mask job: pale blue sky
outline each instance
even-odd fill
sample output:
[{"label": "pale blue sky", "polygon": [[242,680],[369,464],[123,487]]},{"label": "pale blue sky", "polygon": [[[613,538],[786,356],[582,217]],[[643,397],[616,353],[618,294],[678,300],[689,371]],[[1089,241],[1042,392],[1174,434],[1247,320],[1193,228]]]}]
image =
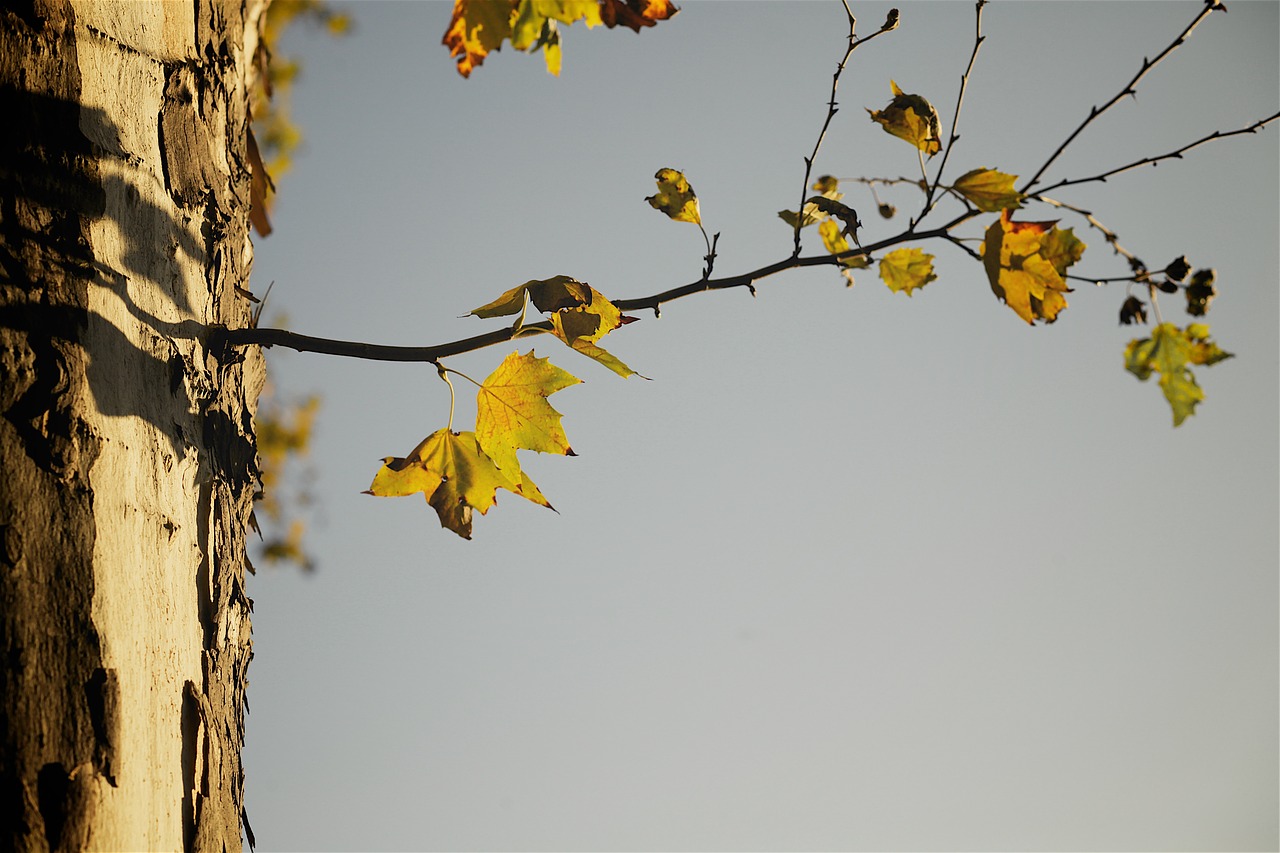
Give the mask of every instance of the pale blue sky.
[{"label": "pale blue sky", "polygon": [[[534,456],[525,465],[560,514],[504,494],[467,543],[442,528],[423,500],[362,496],[383,456],[404,454],[447,420],[448,393],[431,368],[272,351],[271,367],[286,392],[324,394],[313,450],[320,515],[308,537],[319,571],[263,570],[250,582],[255,630],[246,757],[248,812],[261,849],[849,849],[1276,849],[1277,844],[1278,259],[1277,126],[1161,165],[1055,194],[1091,210],[1154,267],[1181,255],[1217,269],[1220,294],[1207,319],[1232,360],[1198,373],[1208,401],[1177,431],[1158,387],[1122,370],[1123,345],[1142,331],[1116,324],[1124,286],[1079,286],[1056,325],[1031,329],[992,296],[981,267],[952,247],[933,245],[939,279],[909,300],[866,270],[848,290],[832,268],[789,273],[761,282],[757,299],[737,290],[685,299],[612,335],[604,345],[653,381],[622,380],[547,337],[524,342],[586,381],[553,397],[578,458]],[[698,193],[708,230],[722,232],[717,274],[744,272],[789,255],[791,234],[775,212],[795,205],[842,45],[845,18],[839,3],[687,3],[678,17],[646,32],[566,29],[563,76],[548,77],[540,59],[503,50],[463,81],[440,45],[448,4],[355,4],[353,36],[290,38],[307,63],[293,103],[309,144],[281,184],[272,237],[258,243],[253,285],[303,333],[391,344],[439,344],[499,325],[460,316],[524,280],[571,274],[613,298],[640,297],[699,277],[702,237],[645,205],[658,167],[682,168]],[[948,175],[986,166],[1029,177],[1065,136],[1175,36],[1201,3],[992,3]],[[1049,178],[1085,176],[1271,115],[1279,106],[1276,2],[1233,2],[1062,156]],[[972,3],[903,3],[901,28],[855,52],[815,174],[898,176],[917,172],[915,153],[866,119],[889,100],[889,79],[934,101],[949,129],[960,75],[973,45]],[[1073,272],[1102,277],[1127,271],[1094,229],[1064,217],[1090,248]],[[894,194],[901,218],[882,224],[868,196],[846,186],[872,240],[895,233],[916,197]],[[479,379],[513,349],[506,345],[448,362]],[[877,28],[890,4],[857,4],[860,34]],[[1180,297],[1164,298],[1165,319],[1185,324]],[[474,406],[464,392],[454,428],[469,428]]]}]

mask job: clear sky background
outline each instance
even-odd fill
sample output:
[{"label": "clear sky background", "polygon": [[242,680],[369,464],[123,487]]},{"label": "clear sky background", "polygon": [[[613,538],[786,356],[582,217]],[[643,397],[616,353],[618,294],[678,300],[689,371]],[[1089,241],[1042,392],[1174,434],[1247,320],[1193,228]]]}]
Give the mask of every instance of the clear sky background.
[{"label": "clear sky background", "polygon": [[[1278,286],[1278,130],[1277,126],[1058,196],[1091,210],[1154,268],[1180,255],[1217,270],[1220,295],[1206,320],[1234,359],[1197,372],[1208,401],[1177,431],[1159,388],[1122,370],[1123,346],[1146,331],[1116,323],[1125,287],[1080,284],[1056,325],[1030,328],[993,297],[981,267],[952,246],[932,245],[939,279],[908,299],[863,270],[850,290],[832,267],[780,275],[758,287],[686,298],[609,336],[605,347],[653,381],[623,380],[546,336],[522,342],[586,381],[553,397],[578,458],[528,455],[525,466],[560,514],[504,493],[468,543],[442,528],[423,499],[362,496],[383,456],[402,455],[447,421],[449,394],[432,369],[272,350],[270,366],[285,394],[324,394],[312,452],[319,514],[307,537],[318,571],[260,570],[249,586],[256,605],[246,761],[248,813],[261,850],[1277,849],[1277,825]],[[449,4],[355,4],[356,33],[341,40],[301,32],[283,46],[307,63],[292,104],[308,145],[280,186],[272,237],[258,240],[253,284],[299,333],[419,346],[458,339],[502,324],[459,316],[525,280],[571,274],[613,298],[639,297],[698,279],[704,248],[698,231],[645,205],[658,167],[682,168],[698,193],[708,230],[722,232],[717,274],[741,273],[788,256],[792,234],[775,213],[796,205],[846,31],[839,3],[687,3],[676,18],[642,33],[566,28],[563,75],[547,76],[541,58],[502,50],[464,81],[441,46]],[[985,166],[1029,177],[1095,104],[1103,104],[1192,19],[1201,3],[992,3],[948,176]],[[1085,177],[1277,111],[1278,3],[1234,1],[1066,152],[1048,177]],[[932,100],[948,130],[974,31],[972,3],[903,3],[901,28],[854,53],[814,175],[913,176],[915,151],[866,118],[889,102],[889,79]],[[900,218],[882,223],[865,191],[844,186],[871,240],[897,233],[918,199],[907,189],[888,194]],[[1128,271],[1093,228],[1065,216],[1090,249],[1072,272],[1103,278]],[[510,344],[448,361],[480,379],[513,349]],[[860,34],[879,27],[889,4],[857,3]],[[475,399],[461,384],[456,428],[471,428]],[[1185,324],[1180,293],[1161,302],[1167,320]],[[1057,218],[1034,206],[1022,218]]]}]

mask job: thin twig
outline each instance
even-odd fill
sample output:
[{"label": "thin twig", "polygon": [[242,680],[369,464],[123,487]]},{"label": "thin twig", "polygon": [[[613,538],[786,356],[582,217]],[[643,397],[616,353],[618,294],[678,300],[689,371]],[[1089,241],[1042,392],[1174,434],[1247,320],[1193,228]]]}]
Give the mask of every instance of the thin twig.
[{"label": "thin twig", "polygon": [[1081,216],[1091,226],[1103,234],[1105,240],[1113,249],[1115,253],[1125,258],[1129,261],[1131,268],[1136,268],[1135,265],[1145,267],[1143,263],[1132,253],[1119,244],[1117,234],[1097,219],[1091,211],[1063,202],[1048,197],[1038,193],[1027,197],[1061,209],[1069,210]]},{"label": "thin twig", "polygon": [[975,11],[975,41],[968,65],[962,75],[949,139],[937,172],[932,183],[928,184],[925,201],[920,214],[914,221],[919,222],[930,213],[936,203],[934,196],[939,185],[951,151],[960,138],[957,134],[958,123],[969,78],[973,69],[981,46],[985,40],[982,30],[982,11],[988,0],[977,0]]},{"label": "thin twig", "polygon": [[1206,3],[1193,20],[1154,60],[1144,59],[1141,67],[1134,77],[1114,96],[1100,108],[1095,105],[1081,124],[1076,128],[1020,190],[1024,194],[1035,185],[1048,169],[1073,141],[1098,117],[1104,113],[1127,95],[1131,96],[1136,94],[1135,86],[1146,74],[1186,41],[1193,31],[1212,11],[1225,8],[1219,3]]},{"label": "thin twig", "polygon": [[1065,279],[1091,283],[1097,285],[1102,285],[1112,283],[1127,282],[1132,283],[1146,280],[1145,277],[1137,274],[1125,276],[1107,277],[1095,277],[1073,274],[1066,274],[1061,277]]},{"label": "thin twig", "polygon": [[704,257],[705,264],[702,276],[704,280],[708,279],[713,269],[716,256],[716,246],[720,235],[717,231],[713,239],[709,238],[705,229],[700,223],[697,223],[706,244],[707,253]]},{"label": "thin twig", "polygon": [[1116,175],[1148,165],[1154,165],[1161,161],[1169,159],[1180,159],[1184,153],[1209,142],[1243,134],[1253,134],[1280,118],[1280,111],[1249,126],[1226,132],[1217,131],[1168,153],[1152,157],[1146,157],[1128,164],[1091,177],[1063,180],[1042,189],[1038,193],[1048,192],[1062,187],[1098,181],[1103,182]]},{"label": "thin twig", "polygon": [[801,249],[801,232],[804,222],[804,210],[809,191],[812,168],[830,125],[838,110],[836,93],[839,81],[849,59],[855,49],[878,36],[895,29],[898,24],[898,9],[891,10],[883,26],[871,35],[861,39],[856,38],[856,19],[849,7],[847,0],[841,0],[849,25],[848,44],[844,55],[838,64],[833,76],[827,112],[811,154],[804,159],[805,168],[795,226],[793,257],[799,257]]}]

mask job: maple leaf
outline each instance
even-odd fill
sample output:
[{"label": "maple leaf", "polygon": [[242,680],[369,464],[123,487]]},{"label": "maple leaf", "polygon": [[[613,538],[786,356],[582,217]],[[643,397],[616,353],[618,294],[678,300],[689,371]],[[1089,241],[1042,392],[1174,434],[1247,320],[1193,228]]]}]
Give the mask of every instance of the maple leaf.
[{"label": "maple leaf", "polygon": [[656,194],[645,199],[652,207],[664,213],[673,220],[701,224],[698,198],[682,172],[669,168],[662,168],[655,173],[658,189]]},{"label": "maple leaf", "polygon": [[872,120],[880,124],[885,131],[910,143],[931,157],[940,151],[940,124],[937,112],[927,99],[915,94],[905,94],[892,79],[890,87],[895,97],[883,111],[867,110]]},{"label": "maple leaf", "polygon": [[1018,176],[1006,174],[992,169],[974,169],[957,179],[952,189],[959,193],[982,212],[995,212],[1004,209],[1015,209],[1021,207],[1022,195],[1013,186]]},{"label": "maple leaf", "polygon": [[557,76],[561,66],[560,37],[557,22],[568,25],[583,19],[589,29],[602,24],[608,28],[624,25],[636,31],[673,16],[679,10],[668,0],[455,0],[451,21],[442,41],[456,60],[459,73],[465,78],[483,62],[488,53],[499,49],[504,41],[510,39],[513,49],[532,52],[543,49],[547,70]]},{"label": "maple leaf", "polygon": [[553,334],[575,350],[595,360],[624,378],[638,374],[614,356],[596,344],[598,340],[624,323],[624,318],[613,303],[591,288],[591,301],[587,304],[554,312],[551,316]]},{"label": "maple leaf", "polygon": [[499,49],[501,45],[511,34],[511,22],[518,0],[455,0],[452,17],[441,43],[450,49],[450,55],[456,58],[458,71],[464,77],[468,77],[473,69],[481,64],[489,52]]},{"label": "maple leaf", "polygon": [[1151,338],[1131,340],[1125,349],[1125,368],[1144,382],[1155,372],[1160,374],[1159,383],[1172,410],[1174,427],[1180,426],[1205,397],[1188,365],[1210,365],[1234,356],[1209,340],[1208,325],[1193,323],[1184,330],[1170,323],[1162,323],[1153,328]]},{"label": "maple leaf", "polygon": [[549,395],[582,381],[552,363],[546,358],[536,358],[532,350],[526,355],[511,353],[480,387],[477,398],[476,436],[483,451],[509,479],[518,484],[518,493],[531,501],[550,508],[550,503],[519,465],[516,450],[521,449],[564,455],[574,455],[561,425],[561,414],[548,403]]},{"label": "maple leaf", "polygon": [[938,277],[933,272],[933,256],[918,248],[902,248],[889,253],[880,261],[880,276],[892,292],[904,292],[910,297],[914,289],[921,288]]},{"label": "maple leaf", "polygon": [[376,474],[367,494],[392,497],[422,492],[438,516],[442,525],[466,539],[471,539],[472,509],[484,514],[496,503],[496,491],[499,487],[520,495],[520,487],[498,468],[482,449],[474,432],[456,433],[445,427],[429,435],[405,458],[385,457],[383,466]]},{"label": "maple leaf", "polygon": [[1058,230],[1055,221],[1039,222],[1012,221],[1009,210],[1005,209],[986,231],[980,251],[992,291],[1017,314],[1032,325],[1039,318],[1050,324],[1067,305],[1064,293],[1071,291],[1063,278],[1066,269],[1079,260],[1087,246],[1075,237],[1072,229]]}]

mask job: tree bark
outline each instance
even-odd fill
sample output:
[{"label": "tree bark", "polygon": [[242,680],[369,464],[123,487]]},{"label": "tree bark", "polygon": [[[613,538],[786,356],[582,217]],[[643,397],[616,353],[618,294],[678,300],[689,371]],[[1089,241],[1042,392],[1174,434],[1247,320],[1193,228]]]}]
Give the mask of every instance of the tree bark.
[{"label": "tree bark", "polygon": [[251,643],[244,540],[257,476],[252,417],[264,375],[260,355],[252,349],[233,358],[205,346],[210,325],[247,326],[251,305],[245,297],[252,252],[249,236],[248,100],[264,0],[129,3],[106,0],[18,0],[0,11],[0,583],[0,846],[16,850],[238,850],[242,847],[243,779],[240,759]]}]

